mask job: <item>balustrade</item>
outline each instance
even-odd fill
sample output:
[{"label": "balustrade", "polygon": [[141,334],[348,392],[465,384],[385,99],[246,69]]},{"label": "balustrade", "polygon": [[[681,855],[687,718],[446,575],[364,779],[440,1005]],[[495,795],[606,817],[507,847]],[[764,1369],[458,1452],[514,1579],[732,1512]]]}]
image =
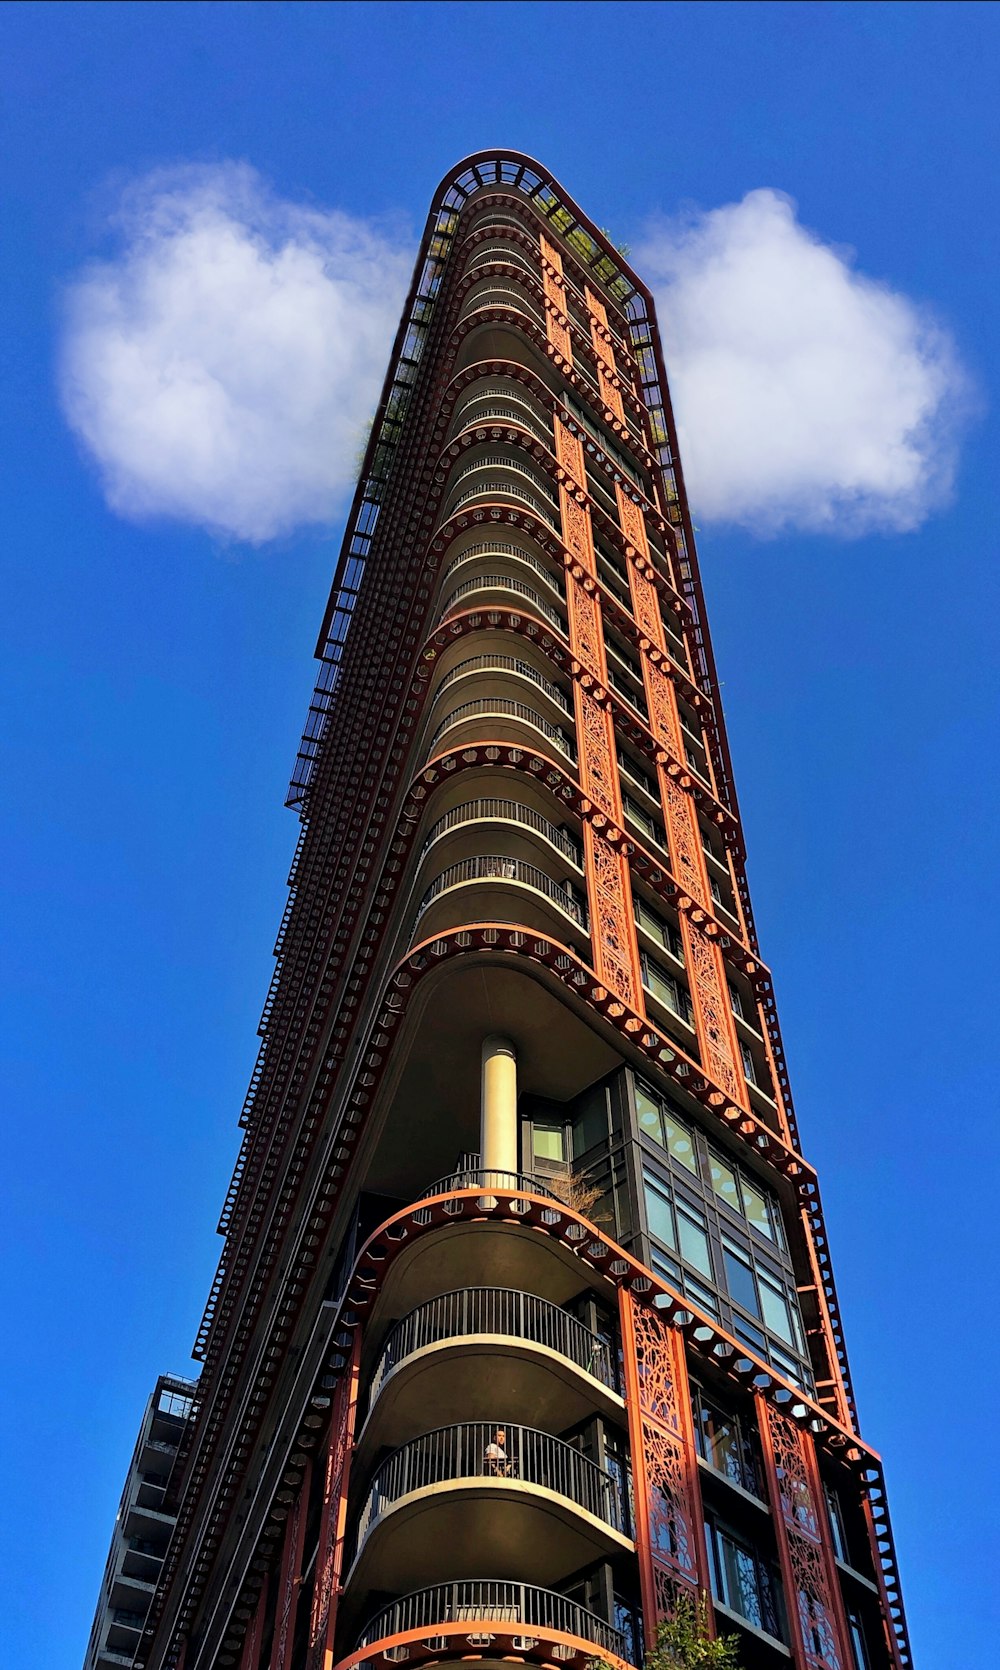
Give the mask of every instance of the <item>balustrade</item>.
[{"label": "balustrade", "polygon": [[617,1360],[611,1338],[591,1331],[564,1309],[536,1295],[512,1289],[481,1287],[460,1289],[431,1299],[401,1320],[390,1332],[371,1382],[370,1401],[374,1402],[387,1375],[404,1359],[434,1343],[467,1335],[502,1335],[542,1345],[568,1359],[611,1390],[617,1391]]},{"label": "balustrade", "polygon": [[[590,1642],[602,1651],[623,1659],[627,1657],[625,1638],[620,1631],[594,1613],[552,1591],[514,1582],[478,1579],[453,1582],[423,1589],[392,1602],[371,1619],[356,1643],[359,1651],[387,1638],[458,1622],[470,1625],[469,1636],[459,1638],[479,1647],[489,1643],[489,1625],[520,1626],[514,1641],[515,1648],[530,1652],[538,1642],[529,1638],[535,1634],[568,1636]],[[434,1637],[426,1643],[442,1651],[449,1637]]]}]

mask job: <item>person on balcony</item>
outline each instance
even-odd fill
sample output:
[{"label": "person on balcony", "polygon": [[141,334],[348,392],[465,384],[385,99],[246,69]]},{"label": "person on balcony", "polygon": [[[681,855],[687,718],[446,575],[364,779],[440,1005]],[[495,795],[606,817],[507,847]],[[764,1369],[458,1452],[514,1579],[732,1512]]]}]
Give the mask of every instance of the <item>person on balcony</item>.
[{"label": "person on balcony", "polygon": [[484,1454],[484,1463],[485,1471],[492,1476],[505,1477],[512,1477],[512,1464],[506,1448],[506,1430],[501,1427],[496,1427],[492,1441],[487,1444]]}]

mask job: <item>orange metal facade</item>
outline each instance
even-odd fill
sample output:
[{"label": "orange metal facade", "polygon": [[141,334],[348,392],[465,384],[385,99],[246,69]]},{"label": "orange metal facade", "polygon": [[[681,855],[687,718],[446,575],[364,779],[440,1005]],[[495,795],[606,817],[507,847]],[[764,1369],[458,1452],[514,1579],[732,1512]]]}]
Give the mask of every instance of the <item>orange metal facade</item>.
[{"label": "orange metal facade", "polygon": [[[482,153],[452,171],[436,193],[348,527],[318,650],[322,668],[290,795],[304,818],[236,1171],[220,1224],[225,1247],[195,1350],[203,1364],[197,1414],[171,1485],[178,1524],[138,1654],[138,1670],[313,1670],[461,1659],[636,1663],[682,1594],[711,1596],[712,1628],[737,1635],[746,1669],[792,1661],[797,1670],[905,1670],[910,1661],[879,1458],[859,1436],[816,1178],[800,1151],[770,980],[756,945],[733,780],[652,300],[637,276],[541,166],[515,153]],[[517,1069],[517,1104],[478,1107],[479,1049],[499,1033]]]}]

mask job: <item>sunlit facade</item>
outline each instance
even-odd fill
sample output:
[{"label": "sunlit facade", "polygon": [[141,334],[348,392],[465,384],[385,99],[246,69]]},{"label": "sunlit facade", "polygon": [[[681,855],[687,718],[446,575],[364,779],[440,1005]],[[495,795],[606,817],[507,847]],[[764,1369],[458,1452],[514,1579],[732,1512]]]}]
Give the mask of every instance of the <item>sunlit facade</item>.
[{"label": "sunlit facade", "polygon": [[303,818],[237,1167],[221,1219],[224,1249],[196,1347],[202,1378],[168,1497],[178,1524],[136,1655],[139,1670],[313,1670],[462,1661],[636,1665],[680,1595],[706,1592],[715,1629],[737,1635],[745,1670],[905,1670],[910,1660],[878,1456],[859,1437],[816,1177],[800,1150],[768,969],[759,957],[746,882],[740,820],[651,296],[621,256],[538,164],[509,152],[464,161],[436,192],[320,636],[321,673],[289,796]]}]

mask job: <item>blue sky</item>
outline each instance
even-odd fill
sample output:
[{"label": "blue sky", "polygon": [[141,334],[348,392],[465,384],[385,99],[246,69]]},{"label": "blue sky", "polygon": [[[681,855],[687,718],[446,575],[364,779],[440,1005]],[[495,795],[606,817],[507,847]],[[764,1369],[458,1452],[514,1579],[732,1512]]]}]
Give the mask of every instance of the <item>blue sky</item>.
[{"label": "blue sky", "polygon": [[[804,1147],[820,1171],[864,1432],[884,1452],[918,1670],[977,1664],[996,1635],[996,1346],[989,1324],[996,1193],[995,785],[997,380],[997,8],[990,5],[90,5],[8,5],[0,16],[3,356],[3,695],[7,1186],[1,1278],[8,1348],[1,1663],[15,1670],[74,1670],[81,1660],[124,1470],[145,1396],[159,1370],[184,1371],[219,1249],[214,1227],[229,1176],[297,823],[281,806],[313,676],[311,652],[336,553],[349,438],[336,429],[339,464],[312,484],[305,529],[280,482],[275,538],[230,533],[239,482],[193,489],[122,455],[105,389],[75,422],[105,454],[104,479],[59,406],[58,369],[69,295],[95,257],[120,263],[132,232],[110,222],[138,181],[227,181],[238,163],[269,225],[320,226],[327,242],[362,221],[386,255],[384,307],[440,175],[465,152],[500,143],[539,155],[598,222],[641,249],[688,311],[698,254],[652,220],[688,205],[689,231],[734,227],[704,215],[768,190],[796,200],[789,254],[822,247],[848,333],[873,297],[897,298],[881,334],[924,332],[919,350],[897,339],[873,403],[881,413],[908,368],[949,363],[950,387],[895,489],[876,482],[860,520],[807,458],[805,498],[787,489],[788,457],[766,452],[736,489],[703,462],[695,516],[750,852],[750,873],[764,955],[774,968]],[[833,422],[834,469],[850,450],[839,400],[858,368],[847,349],[799,428]],[[698,395],[691,334],[673,352]],[[817,531],[817,508],[834,502],[834,532]],[[950,497],[941,457],[959,449]],[[752,408],[738,432],[760,449]]]}]

